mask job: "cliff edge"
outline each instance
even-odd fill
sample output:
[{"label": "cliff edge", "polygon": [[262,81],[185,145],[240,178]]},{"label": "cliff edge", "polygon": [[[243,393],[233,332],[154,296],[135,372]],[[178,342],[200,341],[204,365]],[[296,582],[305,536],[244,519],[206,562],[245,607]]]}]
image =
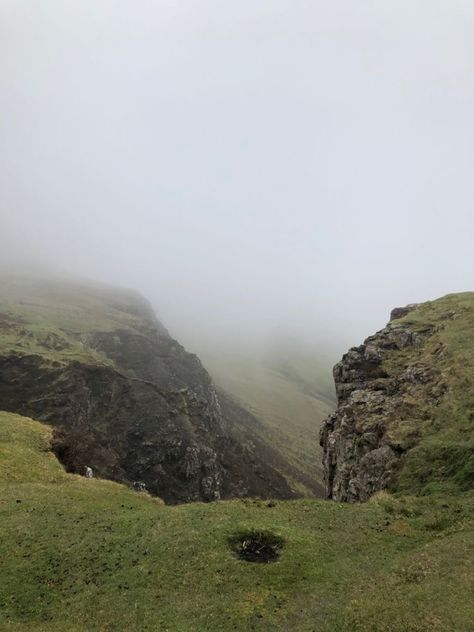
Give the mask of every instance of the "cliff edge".
[{"label": "cliff edge", "polygon": [[281,456],[260,438],[261,429],[257,420],[216,388],[197,356],[189,353],[173,338],[156,318],[148,302],[135,292],[97,284],[7,277],[0,279],[0,409],[32,417],[54,426],[54,450],[69,472],[84,474],[89,466],[96,476],[143,487],[170,503],[213,500],[245,496],[288,498],[297,496],[282,473],[288,465]]},{"label": "cliff edge", "polygon": [[324,421],[320,434],[320,442],[324,452],[323,463],[327,497],[339,501],[364,501],[381,489],[427,494],[436,491],[454,491],[474,487],[474,293],[451,294],[435,301],[394,309],[386,327],[346,353],[333,370],[338,402],[337,410]]}]

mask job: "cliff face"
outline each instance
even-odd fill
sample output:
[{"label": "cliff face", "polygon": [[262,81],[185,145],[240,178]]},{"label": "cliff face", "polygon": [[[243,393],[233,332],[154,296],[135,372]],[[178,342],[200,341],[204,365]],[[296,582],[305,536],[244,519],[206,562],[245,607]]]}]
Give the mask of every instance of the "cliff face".
[{"label": "cliff face", "polygon": [[[406,491],[423,491],[428,484],[471,486],[474,480],[471,472],[462,469],[474,455],[472,425],[474,405],[474,329],[474,294],[452,295],[431,303],[393,309],[389,324],[358,347],[352,348],[333,369],[339,408],[322,424],[320,442],[324,452],[324,472],[327,497],[340,501],[365,501],[378,490],[405,485]],[[454,453],[462,460],[453,466]]]},{"label": "cliff face", "polygon": [[149,305],[140,297],[130,292],[101,287],[49,283],[25,285],[11,282],[3,284],[0,303],[0,409],[34,417],[55,426],[55,451],[70,472],[83,473],[87,465],[98,476],[128,483],[141,482],[151,492],[170,502],[217,499],[236,496],[291,497],[295,495],[279,472],[284,467],[278,454],[258,439],[258,421],[234,404],[223,394],[218,394],[208,374],[197,357],[188,353],[173,339],[156,319]]}]

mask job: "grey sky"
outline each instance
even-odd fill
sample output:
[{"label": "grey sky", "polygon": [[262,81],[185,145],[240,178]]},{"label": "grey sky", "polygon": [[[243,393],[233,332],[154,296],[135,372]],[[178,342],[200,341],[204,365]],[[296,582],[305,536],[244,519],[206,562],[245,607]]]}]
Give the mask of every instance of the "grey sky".
[{"label": "grey sky", "polygon": [[170,330],[178,335],[237,332],[286,330],[317,337],[320,331],[355,342],[384,324],[391,306],[474,288],[474,3],[470,0],[305,1],[301,0],[108,0],[0,0],[0,133],[1,259],[29,258],[103,280],[136,287],[151,297]]}]

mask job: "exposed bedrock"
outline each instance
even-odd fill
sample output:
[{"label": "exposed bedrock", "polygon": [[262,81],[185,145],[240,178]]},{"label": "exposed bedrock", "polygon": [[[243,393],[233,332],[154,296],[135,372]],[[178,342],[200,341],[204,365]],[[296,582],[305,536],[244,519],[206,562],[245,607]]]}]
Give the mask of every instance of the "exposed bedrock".
[{"label": "exposed bedrock", "polygon": [[420,360],[422,348],[435,331],[435,326],[413,327],[409,322],[398,321],[415,309],[417,304],[392,310],[391,320],[385,328],[366,339],[362,345],[350,349],[333,369],[338,402],[337,410],[326,419],[320,431],[320,442],[324,452],[324,473],[327,497],[339,501],[365,501],[376,492],[389,486],[396,477],[406,452],[415,444],[423,424],[430,420],[430,410],[439,403],[446,389],[435,361],[430,366]]}]

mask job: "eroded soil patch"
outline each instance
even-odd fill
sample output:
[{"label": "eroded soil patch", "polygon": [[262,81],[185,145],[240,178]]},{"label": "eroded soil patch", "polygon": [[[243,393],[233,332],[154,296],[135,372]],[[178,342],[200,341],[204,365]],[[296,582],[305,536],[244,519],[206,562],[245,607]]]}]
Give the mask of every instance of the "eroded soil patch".
[{"label": "eroded soil patch", "polygon": [[255,530],[253,531],[239,532],[235,534],[228,539],[229,545],[231,549],[238,558],[248,562],[263,563],[275,562],[279,556],[284,544],[284,540],[279,536],[269,531],[263,531]]}]

